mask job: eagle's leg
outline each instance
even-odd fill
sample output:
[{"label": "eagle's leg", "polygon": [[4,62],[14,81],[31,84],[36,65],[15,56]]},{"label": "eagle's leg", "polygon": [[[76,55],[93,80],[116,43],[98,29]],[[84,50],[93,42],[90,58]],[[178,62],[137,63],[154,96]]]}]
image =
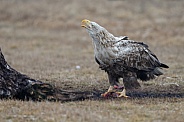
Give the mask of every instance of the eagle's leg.
[{"label": "eagle's leg", "polygon": [[116,88],[113,86],[117,86],[118,81],[118,77],[115,77],[117,76],[110,74],[112,73],[108,73],[108,77],[110,85],[109,89],[107,90],[108,91],[100,95],[103,97],[107,97],[112,93],[116,92]]},{"label": "eagle's leg", "polygon": [[122,92],[117,92],[115,93],[119,96],[117,97],[126,97],[124,98],[130,97],[126,95],[126,89],[124,88]]},{"label": "eagle's leg", "polygon": [[140,87],[141,87],[138,81],[137,82],[137,78],[136,73],[130,72],[128,72],[124,74],[123,78],[124,88],[122,92],[117,92],[115,93],[119,96],[117,97],[126,97],[124,98],[130,97],[126,95],[126,90],[129,89],[129,90],[132,89],[136,89]]}]

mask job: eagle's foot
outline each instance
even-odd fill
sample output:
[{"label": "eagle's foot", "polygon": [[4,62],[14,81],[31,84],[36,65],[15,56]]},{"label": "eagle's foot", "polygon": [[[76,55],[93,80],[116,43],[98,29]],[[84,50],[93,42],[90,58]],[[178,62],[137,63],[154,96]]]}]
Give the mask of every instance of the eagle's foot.
[{"label": "eagle's foot", "polygon": [[130,97],[126,95],[121,92],[116,92],[118,98],[125,97],[123,98],[128,98]]},{"label": "eagle's foot", "polygon": [[[101,93],[101,97],[108,98],[112,97],[116,98],[119,97],[117,98],[122,97],[126,98],[130,97],[126,95],[126,91],[124,87],[123,86],[113,85],[115,86],[110,86],[107,92],[106,92],[102,94]],[[122,89],[122,92],[117,92],[116,90],[118,89]]]},{"label": "eagle's foot", "polygon": [[114,96],[115,91],[114,90],[114,86],[110,86],[107,92],[106,92],[102,94],[100,95],[105,98]]},{"label": "eagle's foot", "polygon": [[111,97],[114,92],[107,92],[109,91],[106,92],[102,94],[101,93],[101,97],[108,98],[106,97]]},{"label": "eagle's foot", "polygon": [[128,98],[130,97],[126,95],[126,90],[124,88],[122,92],[116,92],[118,98],[122,97],[127,98]]}]

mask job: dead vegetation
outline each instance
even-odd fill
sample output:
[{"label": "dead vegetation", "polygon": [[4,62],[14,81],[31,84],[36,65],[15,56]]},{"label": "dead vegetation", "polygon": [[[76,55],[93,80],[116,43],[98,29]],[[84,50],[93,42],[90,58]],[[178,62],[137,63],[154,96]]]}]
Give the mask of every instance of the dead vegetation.
[{"label": "dead vegetation", "polygon": [[[132,40],[142,41],[148,44],[153,52],[157,55],[160,60],[170,66],[169,70],[165,70],[165,75],[151,81],[142,84],[142,89],[127,93],[132,97],[129,99],[91,99],[83,101],[79,101],[63,103],[57,102],[41,102],[6,100],[1,100],[0,105],[0,121],[82,121],[94,121],[98,122],[105,121],[147,121],[183,121],[184,117],[184,104],[183,100],[184,92],[184,54],[183,56],[184,48],[184,14],[184,2],[181,0],[165,0],[161,1],[155,0],[151,1],[141,0],[136,1],[130,0],[95,0],[91,1],[81,0],[73,1],[75,0],[64,1],[54,0],[50,1],[36,0],[2,0],[0,6],[0,46],[9,64],[17,70],[28,75],[32,78],[50,83],[64,90],[73,90],[87,92],[93,92],[99,94],[108,88],[107,76],[104,72],[100,70],[94,60],[92,44],[90,39],[85,30],[80,27],[80,23],[82,19],[87,19],[95,21],[105,27],[116,36],[125,35],[129,36]],[[75,67],[80,65],[80,69]]]}]

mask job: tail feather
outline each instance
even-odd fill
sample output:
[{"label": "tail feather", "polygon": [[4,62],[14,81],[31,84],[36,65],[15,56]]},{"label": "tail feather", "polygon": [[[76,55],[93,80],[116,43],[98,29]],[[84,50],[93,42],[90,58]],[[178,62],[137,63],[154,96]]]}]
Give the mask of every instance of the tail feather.
[{"label": "tail feather", "polygon": [[158,76],[163,75],[163,71],[162,68],[169,68],[167,65],[163,64],[161,64],[160,67],[156,67],[154,70],[150,71],[138,71],[137,73],[137,77],[143,81],[147,81],[151,79],[154,79],[156,74],[156,76]]},{"label": "tail feather", "polygon": [[153,74],[159,76],[159,75],[163,75],[163,72],[161,68],[157,67],[153,70]]},{"label": "tail feather", "polygon": [[168,68],[170,67],[165,64],[161,63],[160,67],[167,68]]},{"label": "tail feather", "polygon": [[162,68],[168,68],[170,67],[165,64],[161,63],[160,62],[160,66],[153,69],[149,71],[143,70],[139,70],[137,73],[137,78],[138,78],[143,81],[147,81],[151,79],[154,79],[156,74],[156,76],[164,75],[163,74]]}]

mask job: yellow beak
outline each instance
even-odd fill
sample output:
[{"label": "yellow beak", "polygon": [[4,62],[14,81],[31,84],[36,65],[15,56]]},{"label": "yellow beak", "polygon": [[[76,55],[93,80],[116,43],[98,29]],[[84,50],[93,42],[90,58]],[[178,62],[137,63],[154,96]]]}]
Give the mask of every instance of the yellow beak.
[{"label": "yellow beak", "polygon": [[89,28],[90,26],[90,21],[86,19],[84,19],[83,21],[82,19],[81,26],[82,27]]}]

